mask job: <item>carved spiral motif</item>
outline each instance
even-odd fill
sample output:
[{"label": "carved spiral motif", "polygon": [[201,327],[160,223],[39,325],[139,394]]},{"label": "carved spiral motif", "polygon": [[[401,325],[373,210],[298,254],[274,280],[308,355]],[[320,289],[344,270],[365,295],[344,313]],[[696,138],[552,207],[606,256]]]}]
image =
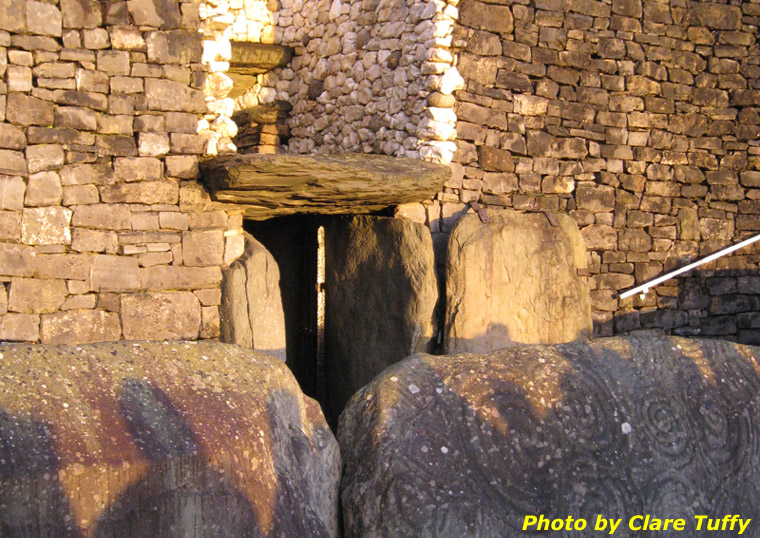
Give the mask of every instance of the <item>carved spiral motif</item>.
[{"label": "carved spiral motif", "polygon": [[666,458],[674,466],[680,468],[689,464],[693,459],[693,448],[695,436],[694,426],[691,422],[687,408],[677,394],[666,394],[655,389],[650,389],[639,400],[638,407],[638,419],[635,424],[643,433],[654,455]]}]

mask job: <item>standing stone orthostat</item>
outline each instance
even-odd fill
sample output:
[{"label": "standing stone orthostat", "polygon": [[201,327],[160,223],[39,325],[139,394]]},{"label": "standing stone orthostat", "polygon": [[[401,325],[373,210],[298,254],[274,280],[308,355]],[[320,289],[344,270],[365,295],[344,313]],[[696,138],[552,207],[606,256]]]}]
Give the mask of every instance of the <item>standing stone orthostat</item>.
[{"label": "standing stone orthostat", "polygon": [[434,311],[437,299],[437,288],[434,267],[432,237],[424,226],[399,219],[363,216],[335,220],[326,227],[326,368],[328,391],[327,416],[335,419],[351,395],[390,365],[418,351],[425,351],[434,333]]},{"label": "standing stone orthostat", "polygon": [[563,343],[590,336],[591,331],[590,296],[585,280],[577,273],[586,269],[586,251],[576,224],[569,216],[558,214],[525,214],[509,210],[489,212],[489,221],[485,224],[473,213],[462,218],[453,231],[449,241],[446,280],[446,325],[445,344],[447,352],[487,352],[514,344],[542,344]]}]

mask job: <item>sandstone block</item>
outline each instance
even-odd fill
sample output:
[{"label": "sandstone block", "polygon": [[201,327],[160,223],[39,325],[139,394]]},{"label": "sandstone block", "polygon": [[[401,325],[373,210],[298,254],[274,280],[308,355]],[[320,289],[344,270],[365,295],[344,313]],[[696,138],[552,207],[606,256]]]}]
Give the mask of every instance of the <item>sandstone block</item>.
[{"label": "sandstone block", "polygon": [[[74,310],[42,315],[41,320],[40,341],[45,344],[79,345],[100,342],[109,342],[121,340],[121,328],[118,314],[106,312],[99,310],[86,309],[84,310]],[[94,294],[82,297],[95,298]]]},{"label": "sandstone block", "polygon": [[15,276],[11,281],[9,292],[8,307],[9,311],[23,313],[48,313],[57,311],[67,296],[67,290],[65,280],[59,279],[21,278]]},{"label": "sandstone block", "polygon": [[146,79],[145,84],[145,92],[149,108],[155,110],[186,112],[205,112],[206,108],[205,103],[205,97],[202,91],[192,89],[183,83],[160,79]]},{"label": "sandstone block", "polygon": [[89,92],[108,93],[109,89],[109,78],[106,73],[99,71],[83,69],[77,69],[75,76],[76,89],[81,92]]},{"label": "sandstone block", "polygon": [[59,205],[62,199],[62,190],[60,177],[56,172],[49,171],[30,175],[27,189],[25,205],[29,206],[48,206]]},{"label": "sandstone block", "polygon": [[201,328],[199,336],[204,339],[219,338],[220,336],[220,326],[219,307],[215,306],[209,307],[201,307]]},{"label": "sandstone block", "polygon": [[23,32],[26,28],[25,0],[8,0],[0,3],[0,30],[4,30],[10,32]]},{"label": "sandstone block", "polygon": [[90,204],[75,207],[72,220],[72,225],[78,227],[92,228],[104,230],[127,230],[131,229],[131,212],[127,205],[117,204]]},{"label": "sandstone block", "polygon": [[100,3],[96,0],[61,0],[61,4],[63,15],[63,24],[64,28],[98,28],[102,23],[102,16]]},{"label": "sandstone block", "polygon": [[186,179],[194,179],[198,177],[199,171],[198,157],[191,155],[170,155],[165,158],[166,170],[167,176],[175,178]]},{"label": "sandstone block", "polygon": [[114,171],[116,178],[126,182],[143,181],[151,181],[161,179],[163,170],[161,160],[155,158],[143,157],[128,158],[118,158],[114,159]]},{"label": "sandstone block", "polygon": [[582,182],[577,185],[576,194],[576,201],[578,209],[583,209],[597,212],[612,211],[615,206],[615,191],[612,187],[588,182]]},{"label": "sandstone block", "polygon": [[461,4],[459,12],[459,21],[462,25],[477,29],[504,34],[508,34],[512,32],[514,28],[514,21],[512,13],[507,6],[489,4],[480,2],[476,0],[472,0]]},{"label": "sandstone block", "polygon": [[27,145],[26,152],[26,156],[28,172],[32,174],[37,172],[59,168],[64,165],[64,155],[63,146],[56,144]]},{"label": "sandstone block", "polygon": [[30,277],[34,275],[35,269],[36,261],[34,248],[24,245],[9,243],[0,243],[0,275],[5,276],[13,276]]},{"label": "sandstone block", "polygon": [[140,276],[137,258],[133,257],[108,255],[95,255],[91,273],[91,289],[96,292],[105,291],[123,292],[124,291],[132,291],[140,289]]},{"label": "sandstone block", "polygon": [[14,150],[23,150],[26,146],[27,141],[23,130],[13,125],[6,123],[0,123],[0,148]]},{"label": "sandstone block", "polygon": [[205,231],[190,231],[182,233],[182,248],[184,264],[188,266],[205,266],[222,265],[224,256],[224,235],[222,230],[207,230]]},{"label": "sandstone block", "polygon": [[720,30],[735,30],[740,28],[742,19],[742,12],[740,7],[736,6],[730,6],[708,2],[699,2],[690,7],[691,14],[696,18],[700,25],[708,28]]},{"label": "sandstone block", "polygon": [[166,155],[170,150],[170,140],[168,135],[163,133],[141,132],[138,136],[138,151],[141,156],[145,156],[154,157]]},{"label": "sandstone block", "polygon": [[129,13],[136,24],[140,26],[151,26],[157,28],[169,29],[179,27],[180,21],[181,20],[179,6],[177,0],[128,0],[127,5],[128,5]]},{"label": "sandstone block", "polygon": [[96,186],[92,185],[74,185],[70,186],[62,187],[62,205],[66,206],[70,206],[90,204],[96,204],[100,202],[99,192]]},{"label": "sandstone block", "polygon": [[179,198],[179,187],[177,183],[172,181],[144,181],[135,183],[121,183],[113,185],[102,186],[100,190],[102,201],[108,204],[117,204],[121,203],[132,204],[176,204]]},{"label": "sandstone block", "polygon": [[71,244],[70,224],[72,211],[66,208],[58,207],[44,207],[38,208],[24,209],[22,213],[21,235],[23,243],[31,245]]},{"label": "sandstone block", "polygon": [[45,279],[53,279],[57,278],[71,280],[76,280],[89,281],[93,264],[93,257],[89,255],[67,254],[56,254],[52,255],[37,255],[36,260],[35,277]]},{"label": "sandstone block", "polygon": [[18,210],[23,209],[26,186],[23,179],[17,176],[13,177],[5,176],[0,176],[0,209],[9,210]]},{"label": "sandstone block", "polygon": [[144,268],[140,270],[141,289],[154,290],[192,290],[218,287],[222,279],[221,269],[217,267],[195,267],[173,266],[155,266]]},{"label": "sandstone block", "polygon": [[121,318],[125,340],[194,340],[198,338],[201,325],[201,309],[199,301],[192,292],[187,291],[181,292],[149,293],[137,295],[130,294],[121,296]]},{"label": "sandstone block", "polygon": [[55,114],[55,126],[60,127],[93,131],[97,129],[97,120],[96,113],[90,109],[79,107],[62,107],[56,107]]},{"label": "sandstone block", "polygon": [[18,241],[20,238],[21,214],[17,211],[0,211],[0,241],[8,240],[13,241]]},{"label": "sandstone block", "polygon": [[26,175],[26,161],[23,153],[9,150],[0,150],[0,174],[17,175]]},{"label": "sandstone block", "polygon": [[123,51],[98,51],[97,56],[97,69],[110,75],[130,75],[130,61],[129,52]]},{"label": "sandstone block", "polygon": [[35,342],[39,339],[40,316],[36,314],[26,314],[8,313],[0,317],[0,341],[19,342]]},{"label": "sandstone block", "polygon": [[547,217],[540,214],[522,214],[507,210],[489,213],[489,223],[481,223],[478,215],[465,215],[456,226],[449,240],[446,283],[447,300],[446,329],[444,344],[448,350],[465,351],[487,351],[520,343],[561,343],[589,337],[591,325],[589,291],[577,271],[586,269],[586,249],[575,222],[568,215],[554,215],[557,226],[552,226]]},{"label": "sandstone block", "polygon": [[148,33],[146,39],[148,60],[160,64],[176,64],[185,65],[200,62],[203,52],[202,47],[201,34],[196,31],[182,30],[175,30],[171,31],[153,32]]},{"label": "sandstone block", "polygon": [[103,252],[111,254],[116,252],[118,244],[118,238],[116,232],[112,231],[105,231],[76,228],[74,228],[71,249],[76,252]]},{"label": "sandstone block", "polygon": [[22,66],[18,66],[12,65],[7,68],[5,77],[8,90],[16,92],[29,92],[32,88],[32,72],[30,68]]},{"label": "sandstone block", "polygon": [[60,37],[62,34],[62,15],[59,9],[54,5],[47,3],[31,0],[27,0],[26,5],[26,9],[27,29],[33,33],[44,35]]}]

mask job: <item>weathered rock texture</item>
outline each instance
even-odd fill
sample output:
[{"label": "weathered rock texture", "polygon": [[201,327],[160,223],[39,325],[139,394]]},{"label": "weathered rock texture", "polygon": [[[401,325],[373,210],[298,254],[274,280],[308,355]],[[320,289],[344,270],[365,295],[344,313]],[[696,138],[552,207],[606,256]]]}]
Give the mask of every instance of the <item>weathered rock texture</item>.
[{"label": "weathered rock texture", "polygon": [[325,227],[326,275],[325,365],[328,398],[326,415],[332,419],[337,417],[351,395],[390,365],[418,351],[426,351],[431,338],[436,335],[434,312],[438,295],[434,267],[432,240],[425,226],[397,219],[374,217],[341,218]]},{"label": "weathered rock texture", "polygon": [[205,160],[200,164],[204,180],[210,188],[213,198],[221,202],[233,202],[240,205],[248,218],[262,219],[274,216],[301,213],[339,214],[372,212],[399,203],[425,200],[441,188],[450,176],[450,169],[443,165],[405,158],[396,158],[380,155],[344,154],[327,156],[263,155],[249,154],[223,156]]},{"label": "weathered rock texture", "polygon": [[719,336],[760,343],[758,268],[760,247],[749,248],[721,260],[697,274],[660,285],[645,296],[619,300],[612,294],[760,231],[760,71],[758,67],[758,30],[760,9],[754,0],[721,3],[707,1],[575,0],[539,1],[527,3],[461,0],[452,42],[467,87],[456,93],[457,146],[452,179],[433,204],[424,208],[433,233],[448,234],[470,200],[492,207],[510,207],[524,211],[561,211],[577,221],[587,245],[593,310],[597,333],[605,335],[643,329],[671,331],[683,335]]},{"label": "weathered rock texture", "polygon": [[286,331],[282,297],[280,287],[280,273],[277,263],[271,253],[265,247],[249,234],[244,234],[245,246],[243,255],[223,272],[220,313],[220,329],[222,341],[238,344],[244,347],[269,353],[286,361]]},{"label": "weathered rock texture", "polygon": [[196,178],[205,139],[195,133],[206,107],[202,86],[205,75],[196,9],[175,0],[132,0],[107,5],[93,0],[63,0],[48,2],[13,2],[0,8],[0,180],[0,340],[69,344],[127,339],[176,339],[219,338],[218,310],[221,269],[242,252],[242,218],[217,209]]},{"label": "weathered rock texture", "polygon": [[[587,518],[590,527],[599,513],[626,521],[635,514],[648,514],[660,518],[684,517],[689,525],[695,514],[736,514],[755,519],[760,515],[760,498],[756,476],[760,455],[756,441],[760,432],[760,349],[723,341],[631,337],[602,339],[554,346],[525,346],[489,354],[434,357],[420,354],[390,368],[353,398],[341,418],[339,436],[345,467],[341,492],[346,536],[538,536],[521,530],[525,516],[542,514],[550,518]],[[750,536],[758,536],[757,528],[751,526]]]},{"label": "weathered rock texture", "polygon": [[443,342],[448,353],[471,352],[488,352],[515,344],[552,344],[568,342],[590,336],[592,327],[589,292],[583,275],[586,269],[586,250],[576,224],[569,216],[558,214],[522,214],[515,211],[489,211],[489,220],[484,224],[476,214],[469,214],[462,218],[453,231],[448,244],[446,280],[446,329]]},{"label": "weathered rock texture", "polygon": [[157,536],[239,537],[244,536],[337,536],[337,495],[340,467],[338,447],[316,403],[303,396],[288,369],[278,360],[233,345],[193,343],[120,343],[70,347],[14,345],[2,346],[0,406],[0,530],[3,536],[138,537]]}]

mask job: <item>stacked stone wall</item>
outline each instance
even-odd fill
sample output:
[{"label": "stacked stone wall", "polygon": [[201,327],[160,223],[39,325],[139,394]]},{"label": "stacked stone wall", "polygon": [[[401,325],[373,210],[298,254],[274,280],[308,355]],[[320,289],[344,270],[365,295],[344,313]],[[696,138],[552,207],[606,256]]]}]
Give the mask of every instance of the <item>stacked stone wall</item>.
[{"label": "stacked stone wall", "polygon": [[751,247],[706,266],[693,275],[658,286],[644,296],[619,301],[612,294],[760,231],[760,48],[757,41],[760,5],[757,1],[710,2],[618,0],[532,0],[492,3],[462,0],[452,45],[458,54],[457,66],[467,86],[456,94],[457,142],[453,180],[424,211],[409,209],[405,213],[429,224],[439,244],[471,202],[528,211],[562,211],[576,219],[588,248],[589,276],[597,334],[609,334],[641,329],[662,329],[680,334],[736,338],[746,342],[760,342],[758,311],[760,304],[759,247]]},{"label": "stacked stone wall", "polygon": [[198,157],[203,153],[205,139],[196,132],[207,106],[202,89],[208,67],[203,64],[198,3],[173,0],[139,0],[103,2],[92,0],[5,0],[0,7],[0,270],[0,341],[67,343],[141,339],[218,338],[221,270],[242,252],[242,218],[215,208],[198,180]]}]

